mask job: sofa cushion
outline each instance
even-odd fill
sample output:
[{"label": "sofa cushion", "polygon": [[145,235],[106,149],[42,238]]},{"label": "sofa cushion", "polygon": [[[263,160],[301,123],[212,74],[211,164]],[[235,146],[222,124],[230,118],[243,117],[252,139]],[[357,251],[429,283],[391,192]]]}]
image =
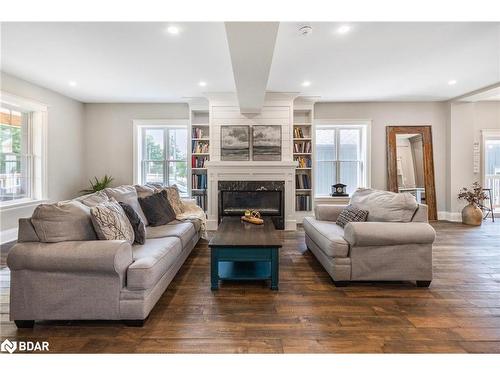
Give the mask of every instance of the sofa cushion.
[{"label": "sofa cushion", "polygon": [[350,200],[350,204],[359,209],[365,210],[369,212],[367,219],[370,222],[410,222],[418,206],[417,202],[414,196],[409,193],[399,193],[370,189],[357,189]]},{"label": "sofa cushion", "polygon": [[145,243],[146,235],[146,228],[144,223],[136,211],[128,204],[123,202],[119,202],[119,203],[126,215],[133,229],[134,235],[134,243],[141,244],[141,245]]},{"label": "sofa cushion", "polygon": [[117,201],[113,198],[106,202],[101,203],[91,208],[92,222],[97,235],[100,240],[123,240],[128,241],[131,245],[134,241],[134,230],[123,209]]},{"label": "sofa cushion", "polygon": [[168,270],[179,256],[181,254],[182,248],[180,239],[176,237],[169,237],[165,238],[148,239],[144,245],[134,245],[132,249],[134,262],[129,267],[127,271],[127,288],[131,290],[144,290],[152,288]]},{"label": "sofa cushion", "polygon": [[304,230],[311,240],[327,255],[331,257],[347,257],[349,250],[349,245],[343,236],[344,232],[343,228],[330,221],[319,221],[312,217],[306,217],[303,222]]},{"label": "sofa cushion", "polygon": [[143,198],[139,198],[139,202],[148,220],[150,226],[159,226],[167,224],[175,219],[176,217],[175,213],[169,203],[166,191],[161,191],[150,196]]},{"label": "sofa cushion", "polygon": [[165,187],[165,191],[167,192],[167,197],[172,208],[176,215],[178,215],[184,212],[185,208],[180,196],[178,188],[176,185],[174,185],[169,187]]},{"label": "sofa cushion", "polygon": [[77,201],[65,201],[52,204],[42,204],[36,207],[32,216],[31,221],[40,242],[86,241],[97,240],[97,236],[92,224],[90,210],[88,207]]},{"label": "sofa cushion", "polygon": [[166,237],[178,237],[181,241],[183,247],[187,245],[192,239],[196,235],[196,231],[193,223],[189,222],[179,222],[177,221],[172,223],[165,225],[154,227],[148,226],[146,229],[146,238],[149,240],[150,239]]},{"label": "sofa cushion", "polygon": [[337,225],[343,228],[350,222],[365,222],[368,215],[368,211],[362,210],[352,206],[353,205],[348,205],[339,215],[336,221]]},{"label": "sofa cushion", "polygon": [[148,225],[148,221],[139,203],[138,199],[137,192],[134,186],[130,185],[125,185],[115,188],[108,188],[104,189],[104,193],[110,198],[115,198],[119,202],[123,202],[129,204],[138,214],[141,218],[145,225]]},{"label": "sofa cushion", "polygon": [[97,205],[98,204],[106,202],[109,200],[108,196],[102,191],[97,191],[97,192],[81,196],[74,199],[74,200],[79,202],[89,207],[92,207]]}]

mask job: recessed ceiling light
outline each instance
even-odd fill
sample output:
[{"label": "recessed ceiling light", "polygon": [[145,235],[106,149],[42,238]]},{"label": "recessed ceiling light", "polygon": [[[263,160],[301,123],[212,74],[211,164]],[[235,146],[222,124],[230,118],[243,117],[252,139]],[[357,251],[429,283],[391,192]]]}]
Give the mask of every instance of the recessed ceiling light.
[{"label": "recessed ceiling light", "polygon": [[179,34],[179,30],[180,31],[178,27],[174,26],[170,26],[167,28],[167,32],[171,34],[175,35]]},{"label": "recessed ceiling light", "polygon": [[348,25],[344,25],[340,26],[337,30],[337,33],[340,34],[344,34],[348,33],[351,29],[352,28]]},{"label": "recessed ceiling light", "polygon": [[448,85],[454,85],[458,82],[455,80],[450,80],[449,82],[448,80]]},{"label": "recessed ceiling light", "polygon": [[78,84],[74,81],[70,81],[68,82],[69,86],[74,87],[78,86],[76,85]]},{"label": "recessed ceiling light", "polygon": [[204,87],[208,84],[204,81],[200,81],[199,84],[199,86]]},{"label": "recessed ceiling light", "polygon": [[311,82],[306,80],[306,82],[305,80],[302,84],[303,87],[309,87],[311,84]]}]

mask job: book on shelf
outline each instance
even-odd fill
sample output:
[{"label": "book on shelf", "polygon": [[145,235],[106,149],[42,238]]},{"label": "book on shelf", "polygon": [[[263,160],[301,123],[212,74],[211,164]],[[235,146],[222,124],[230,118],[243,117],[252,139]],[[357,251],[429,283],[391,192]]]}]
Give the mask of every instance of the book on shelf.
[{"label": "book on shelf", "polygon": [[192,174],[192,189],[199,189],[206,190],[207,188],[207,175],[205,174]]},{"label": "book on shelf", "polygon": [[207,156],[194,156],[193,154],[192,159],[192,168],[205,168],[205,162],[209,160],[209,157]]},{"label": "book on shelf", "polygon": [[207,195],[205,194],[193,194],[193,198],[196,200],[196,204],[200,207],[205,211],[207,210]]},{"label": "book on shelf", "polygon": [[310,153],[311,151],[311,143],[310,141],[306,141],[304,142],[297,142],[293,144],[294,152],[297,153]]},{"label": "book on shelf", "polygon": [[312,166],[312,161],[310,157],[306,157],[300,156],[293,159],[296,161],[298,161],[298,168],[311,168]]},{"label": "book on shelf", "polygon": [[303,129],[299,127],[295,127],[294,130],[294,138],[305,138],[304,136]]},{"label": "book on shelf", "polygon": [[192,153],[196,154],[199,153],[209,153],[209,145],[208,141],[204,141],[192,140]]},{"label": "book on shelf", "polygon": [[192,133],[192,137],[197,139],[200,138],[204,138],[204,133],[202,129],[200,128],[193,128]]},{"label": "book on shelf", "polygon": [[296,211],[311,211],[312,208],[311,195],[305,194],[298,194],[300,195],[296,195]]},{"label": "book on shelf", "polygon": [[305,174],[297,174],[296,177],[296,189],[311,189],[310,178],[310,176],[309,175],[304,173]]}]

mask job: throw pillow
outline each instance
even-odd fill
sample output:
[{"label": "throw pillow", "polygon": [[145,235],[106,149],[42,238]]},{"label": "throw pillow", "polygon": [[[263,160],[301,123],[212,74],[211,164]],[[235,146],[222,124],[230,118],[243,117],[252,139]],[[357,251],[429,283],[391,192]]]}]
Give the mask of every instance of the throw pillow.
[{"label": "throw pillow", "polygon": [[170,187],[166,187],[165,190],[167,193],[167,197],[171,206],[174,211],[176,215],[178,215],[184,212],[185,208],[183,203],[180,197],[178,187],[174,185]]},{"label": "throw pillow", "polygon": [[90,211],[89,207],[77,201],[65,201],[52,204],[42,204],[36,207],[32,216],[31,222],[40,241],[41,242],[86,241],[97,240],[96,233],[93,228]]},{"label": "throw pillow", "polygon": [[105,202],[109,200],[108,196],[102,191],[97,192],[81,196],[74,199],[74,200],[84,204],[85,205],[89,207],[92,207],[100,203],[101,203]]},{"label": "throw pillow", "polygon": [[123,202],[119,202],[119,203],[126,215],[133,229],[134,233],[134,242],[143,245],[145,242],[146,231],[144,222],[142,220],[135,210],[128,204]]},{"label": "throw pillow", "polygon": [[150,226],[158,226],[167,224],[172,221],[175,220],[176,216],[168,200],[167,192],[163,190],[160,192],[144,198],[139,198],[139,202],[148,220]]},{"label": "throw pillow", "polygon": [[123,209],[113,197],[107,202],[101,203],[91,208],[92,222],[99,239],[104,240],[127,240],[131,245],[134,241],[134,231]]},{"label": "throw pillow", "polygon": [[130,205],[136,211],[143,221],[145,225],[149,225],[147,219],[138,201],[138,197],[136,189],[133,185],[125,185],[115,188],[107,188],[103,190],[109,198],[113,198],[117,201],[126,203]]},{"label": "throw pillow", "polygon": [[362,210],[356,208],[349,204],[339,215],[336,221],[336,224],[343,228],[350,222],[365,222],[368,216],[368,211]]}]

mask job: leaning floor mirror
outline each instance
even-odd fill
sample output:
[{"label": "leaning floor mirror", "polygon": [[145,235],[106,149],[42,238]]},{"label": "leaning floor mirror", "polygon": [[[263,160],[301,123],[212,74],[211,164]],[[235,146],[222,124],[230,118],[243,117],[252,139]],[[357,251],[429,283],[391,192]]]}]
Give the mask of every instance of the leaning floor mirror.
[{"label": "leaning floor mirror", "polygon": [[428,205],[428,213],[429,220],[437,220],[437,212],[435,188],[431,126],[386,126],[387,145],[388,186],[390,191],[399,192],[408,192],[415,196],[417,202]]}]

